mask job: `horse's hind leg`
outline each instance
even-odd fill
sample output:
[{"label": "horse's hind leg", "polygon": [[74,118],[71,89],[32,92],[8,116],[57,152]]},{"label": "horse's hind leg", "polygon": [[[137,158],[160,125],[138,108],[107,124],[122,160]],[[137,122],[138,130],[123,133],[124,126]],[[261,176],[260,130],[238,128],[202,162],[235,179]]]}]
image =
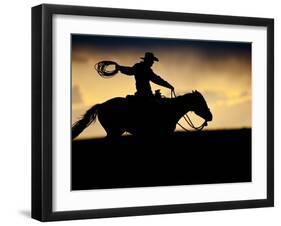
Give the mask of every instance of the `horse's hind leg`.
[{"label": "horse's hind leg", "polygon": [[112,113],[114,109],[109,103],[105,104],[104,104],[102,108],[100,108],[98,116],[98,119],[100,123],[105,130],[107,134],[107,138],[110,139],[116,139],[120,137],[125,131],[126,130],[122,129],[123,121],[124,116],[120,113],[123,113],[119,111],[115,111],[114,114]]}]

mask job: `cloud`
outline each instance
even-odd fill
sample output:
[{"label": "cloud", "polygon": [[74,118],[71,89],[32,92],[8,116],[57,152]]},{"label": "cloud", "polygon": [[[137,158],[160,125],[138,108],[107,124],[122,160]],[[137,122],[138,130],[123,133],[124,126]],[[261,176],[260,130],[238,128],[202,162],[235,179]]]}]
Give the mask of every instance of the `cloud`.
[{"label": "cloud", "polygon": [[[212,102],[224,99],[226,98],[226,94],[225,96],[224,92],[215,91],[209,90],[197,90],[197,91],[201,92],[201,93],[208,101]],[[191,92],[196,90],[196,89],[191,89],[193,90],[177,90],[176,93],[177,96],[186,94],[187,93],[191,93]],[[168,91],[169,93],[170,95],[170,91]]]},{"label": "cloud", "polygon": [[72,88],[72,104],[82,104],[83,102],[82,96],[78,85],[74,85]]},{"label": "cloud", "polygon": [[211,109],[213,114],[213,121],[209,124],[211,128],[232,128],[251,127],[252,125],[252,113],[251,102],[250,100],[246,100],[232,105],[224,105],[215,107]]},{"label": "cloud", "polygon": [[206,99],[208,103],[209,102],[214,103],[214,102],[221,101],[226,99],[226,96],[224,92],[215,91],[207,90],[205,91],[203,91],[202,94]]},{"label": "cloud", "polygon": [[77,63],[87,63],[89,59],[89,58],[88,54],[87,54],[79,49],[77,48],[73,48],[72,55],[72,62]]},{"label": "cloud", "polygon": [[242,97],[240,98],[251,96],[251,92],[249,91],[244,91],[240,93],[239,97]]}]

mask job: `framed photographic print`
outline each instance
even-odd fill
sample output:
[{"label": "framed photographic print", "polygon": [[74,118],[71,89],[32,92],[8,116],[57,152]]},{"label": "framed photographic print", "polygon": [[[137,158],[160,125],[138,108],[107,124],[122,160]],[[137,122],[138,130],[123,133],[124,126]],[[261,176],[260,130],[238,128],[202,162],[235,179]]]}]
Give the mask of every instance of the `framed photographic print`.
[{"label": "framed photographic print", "polygon": [[274,23],[273,19],[152,11],[43,4],[32,8],[32,217],[41,221],[47,221],[173,213],[273,206],[273,199],[274,102]]}]

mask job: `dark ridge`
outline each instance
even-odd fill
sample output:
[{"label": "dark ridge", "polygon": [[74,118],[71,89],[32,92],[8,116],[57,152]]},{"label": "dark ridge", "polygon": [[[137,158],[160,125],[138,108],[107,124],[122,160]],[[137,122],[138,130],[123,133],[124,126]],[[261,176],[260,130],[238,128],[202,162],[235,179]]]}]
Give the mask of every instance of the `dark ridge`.
[{"label": "dark ridge", "polygon": [[101,189],[135,187],[163,186],[201,184],[224,183],[247,182],[251,182],[251,129],[240,129],[236,130],[215,130],[195,132],[175,132],[172,136],[159,138],[137,139],[132,136],[123,136],[113,142],[105,138],[78,140],[73,141],[72,146],[72,190]]}]

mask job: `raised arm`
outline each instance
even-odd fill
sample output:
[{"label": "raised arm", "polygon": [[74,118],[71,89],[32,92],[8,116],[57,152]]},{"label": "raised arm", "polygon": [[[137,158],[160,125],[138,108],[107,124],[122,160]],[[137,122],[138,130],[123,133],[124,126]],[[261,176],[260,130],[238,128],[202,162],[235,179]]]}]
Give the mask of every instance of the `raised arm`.
[{"label": "raised arm", "polygon": [[154,83],[161,86],[174,90],[174,87],[166,81],[159,76],[155,74],[152,72],[151,78],[150,80]]},{"label": "raised arm", "polygon": [[117,64],[116,66],[119,71],[124,74],[129,75],[134,75],[135,70],[134,67],[121,66]]}]

